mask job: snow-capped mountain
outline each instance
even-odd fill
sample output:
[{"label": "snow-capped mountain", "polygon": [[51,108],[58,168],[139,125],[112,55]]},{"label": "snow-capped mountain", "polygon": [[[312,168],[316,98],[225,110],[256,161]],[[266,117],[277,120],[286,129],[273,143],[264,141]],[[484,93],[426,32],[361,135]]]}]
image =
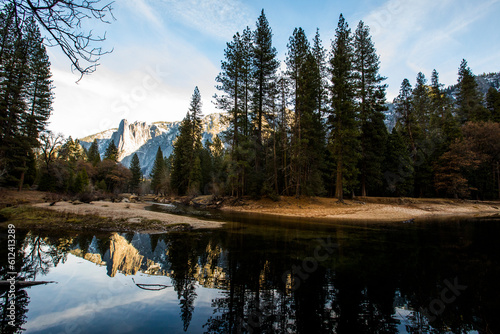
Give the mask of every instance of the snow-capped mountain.
[{"label": "snow-capped mountain", "polygon": [[[124,118],[120,123],[118,128],[108,130],[92,135],[80,139],[80,143],[87,150],[96,138],[100,153],[102,158],[111,140],[113,140],[118,149],[119,153],[118,159],[124,166],[129,167],[133,154],[137,153],[140,161],[143,174],[149,176],[154,163],[158,147],[161,147],[164,156],[167,157],[172,154],[174,141],[179,133],[179,127],[182,121],[170,122],[156,122],[152,124],[148,124],[145,122],[136,122],[130,123]],[[203,134],[202,143],[207,140],[212,141],[215,136],[226,129],[221,120],[221,114],[215,113],[204,117],[202,121]]]}]

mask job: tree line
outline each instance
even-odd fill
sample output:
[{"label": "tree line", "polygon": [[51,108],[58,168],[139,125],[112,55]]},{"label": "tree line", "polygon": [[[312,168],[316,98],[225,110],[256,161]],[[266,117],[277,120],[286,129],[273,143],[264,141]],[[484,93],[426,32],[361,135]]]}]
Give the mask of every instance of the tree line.
[{"label": "tree line", "polygon": [[478,87],[474,75],[464,59],[460,65],[455,96],[450,96],[439,81],[438,71],[433,70],[430,85],[422,72],[418,73],[414,88],[408,79],[403,80],[399,94],[393,101],[396,124],[390,131],[384,121],[388,108],[385,79],[379,72],[380,62],[368,27],[361,20],[353,33],[341,14],[329,52],[324,47],[318,30],[310,42],[302,28],[296,28],[288,41],[285,65],[281,72],[276,50],[272,44],[272,31],[263,10],[253,30],[248,28],[236,33],[225,49],[220,72],[216,79],[219,92],[214,98],[218,107],[224,112],[227,131],[203,148],[201,138],[199,91],[195,90],[190,110],[182,124],[172,157],[165,160],[159,150],[152,176],[155,191],[178,193],[222,193],[240,197],[246,195],[257,197],[266,195],[276,199],[279,195],[302,196],[328,195],[343,200],[344,196],[405,196],[428,197],[440,196],[490,198],[498,198],[500,190],[499,151],[500,93],[492,87],[484,98]]},{"label": "tree line", "polygon": [[[181,124],[172,155],[165,158],[159,147],[150,179],[152,190],[157,193],[185,195],[208,194],[243,196],[335,196],[342,202],[345,196],[389,196],[498,198],[500,190],[499,149],[500,93],[492,87],[484,97],[479,89],[474,75],[464,59],[460,65],[457,84],[453,95],[443,88],[436,70],[432,72],[430,85],[423,73],[418,73],[414,88],[408,79],[403,80],[399,94],[393,101],[395,125],[389,129],[384,121],[388,110],[385,79],[379,72],[380,62],[368,28],[361,20],[353,33],[341,14],[329,51],[323,45],[318,29],[310,41],[302,28],[296,28],[289,39],[284,65],[278,61],[276,48],[272,44],[272,31],[263,10],[253,30],[248,27],[226,44],[220,72],[216,78],[218,92],[213,99],[223,114],[228,129],[209,142],[202,143],[202,108],[200,91],[195,88],[187,114]],[[17,25],[13,8],[6,5],[1,13],[0,90],[0,182],[4,185],[15,185],[21,189],[25,183],[36,184],[43,190],[79,193],[98,189],[109,192],[146,190],[139,160],[135,155],[129,168],[119,165],[117,148],[112,141],[101,162],[97,140],[87,151],[75,140],[44,131],[51,112],[53,96],[49,61],[35,22],[27,19],[21,28]]]},{"label": "tree line", "polygon": [[23,7],[24,2],[5,3],[0,12],[0,186],[15,186],[20,190],[27,186],[35,184],[42,190],[71,193],[89,193],[95,190],[106,192],[116,192],[131,189],[138,178],[136,169],[131,171],[117,162],[118,154],[116,147],[109,147],[102,162],[95,146],[87,153],[81,146],[78,140],[66,139],[45,129],[52,111],[53,91],[49,58],[34,14]]}]

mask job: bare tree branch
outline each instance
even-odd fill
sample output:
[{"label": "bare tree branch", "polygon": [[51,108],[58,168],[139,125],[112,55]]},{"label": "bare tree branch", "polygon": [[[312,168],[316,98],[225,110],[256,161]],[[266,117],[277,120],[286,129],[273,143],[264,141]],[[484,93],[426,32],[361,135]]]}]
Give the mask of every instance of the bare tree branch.
[{"label": "bare tree branch", "polygon": [[102,5],[100,0],[2,0],[3,7],[12,6],[18,27],[22,25],[27,19],[33,17],[46,32],[45,42],[49,47],[58,46],[70,61],[72,65],[72,70],[81,74],[79,80],[86,74],[93,73],[99,64],[100,57],[113,51],[105,51],[98,45],[106,40],[106,36],[94,36],[92,30],[86,31],[81,27],[89,20],[97,20],[104,23],[108,23],[115,19],[112,12],[112,2]]}]

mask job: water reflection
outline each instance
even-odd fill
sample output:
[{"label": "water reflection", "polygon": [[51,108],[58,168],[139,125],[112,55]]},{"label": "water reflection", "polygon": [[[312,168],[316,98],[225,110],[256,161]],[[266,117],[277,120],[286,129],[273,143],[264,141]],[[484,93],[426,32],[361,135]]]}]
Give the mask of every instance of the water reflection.
[{"label": "water reflection", "polygon": [[[18,234],[19,246],[17,269],[23,280],[41,280],[57,267],[65,266],[69,254],[96,264],[95,268],[104,268],[108,277],[115,279],[119,276],[141,274],[136,283],[150,283],[152,277],[169,277],[172,294],[165,294],[165,303],[177,300],[177,316],[182,324],[178,330],[186,332],[227,333],[457,333],[500,333],[499,318],[500,247],[497,240],[500,230],[497,222],[477,222],[456,222],[396,227],[350,226],[327,227],[315,225],[305,227],[232,224],[223,230],[162,234],[122,234],[114,233],[101,235],[69,234],[57,237],[33,233]],[[26,325],[31,289],[17,289],[15,330]],[[2,317],[2,333],[9,333],[13,328],[8,326],[7,307],[10,301],[6,289],[2,287],[0,298]],[[150,332],[164,332],[161,326],[164,313],[150,319]],[[200,291],[216,291],[208,306],[199,301]],[[6,254],[2,248],[0,278],[7,279]],[[193,317],[198,311],[208,314],[201,323],[193,325]],[[104,332],[110,321],[109,316],[99,324]],[[113,319],[117,321],[133,321],[129,319]],[[91,275],[103,275],[97,271]],[[32,289],[45,289],[41,286]]]}]

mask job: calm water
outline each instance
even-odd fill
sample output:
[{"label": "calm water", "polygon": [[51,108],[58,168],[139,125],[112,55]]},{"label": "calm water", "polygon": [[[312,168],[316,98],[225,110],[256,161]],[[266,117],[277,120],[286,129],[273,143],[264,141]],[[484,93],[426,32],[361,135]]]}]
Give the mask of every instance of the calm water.
[{"label": "calm water", "polygon": [[[16,295],[16,326],[26,333],[386,333],[500,333],[500,221],[449,221],[408,224],[376,225],[346,225],[263,219],[254,217],[235,218],[222,229],[170,234],[50,234],[16,231],[19,251],[16,261],[16,269],[25,280],[53,281],[58,282],[17,290]],[[1,291],[2,333],[9,333],[13,328],[8,323],[8,295],[3,287]],[[6,278],[7,267],[6,230],[1,230],[0,262],[2,279]]]}]

